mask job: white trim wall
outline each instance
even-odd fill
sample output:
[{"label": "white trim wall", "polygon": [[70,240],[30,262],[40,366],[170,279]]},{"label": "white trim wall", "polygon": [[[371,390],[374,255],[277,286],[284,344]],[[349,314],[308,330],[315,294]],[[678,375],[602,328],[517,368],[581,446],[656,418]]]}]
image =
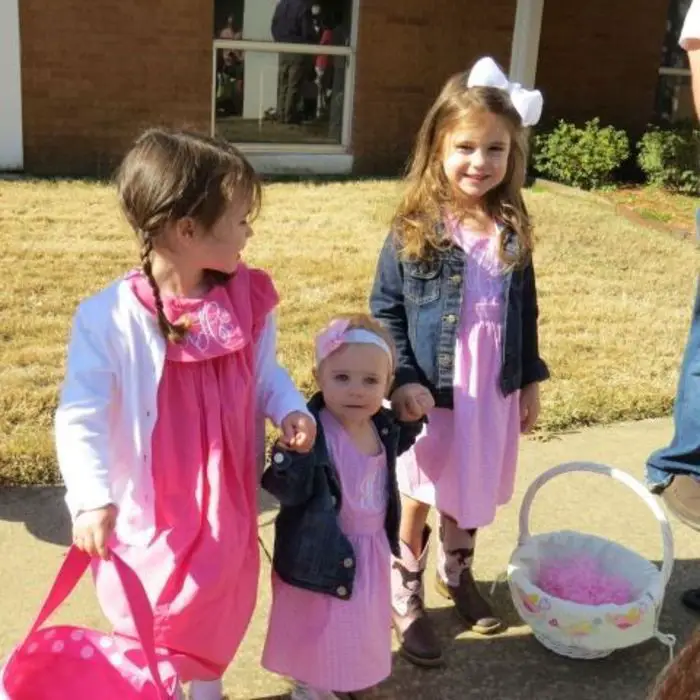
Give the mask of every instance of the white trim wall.
[{"label": "white trim wall", "polygon": [[519,83],[528,88],[535,88],[535,83],[539,51],[539,47],[544,6],[544,0],[517,0],[516,13],[512,39],[510,67],[509,72],[511,81]]},{"label": "white trim wall", "polygon": [[19,0],[0,0],[0,170],[21,170],[23,166],[22,96],[19,12]]},{"label": "white trim wall", "polygon": [[288,175],[301,176],[328,175],[350,175],[353,167],[353,157],[348,153],[300,152],[290,152],[286,153],[278,149],[267,151],[257,151],[246,149],[246,156],[258,173],[265,175]]}]

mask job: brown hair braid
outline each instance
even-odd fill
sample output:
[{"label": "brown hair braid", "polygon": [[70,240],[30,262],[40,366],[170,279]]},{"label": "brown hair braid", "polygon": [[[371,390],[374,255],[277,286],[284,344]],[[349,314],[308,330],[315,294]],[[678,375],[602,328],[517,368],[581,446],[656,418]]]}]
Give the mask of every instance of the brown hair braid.
[{"label": "brown hair braid", "polygon": [[[188,329],[187,323],[180,321],[172,322],[166,317],[160,292],[152,270],[152,257],[158,238],[167,223],[190,217],[199,223],[205,230],[209,230],[223,214],[227,205],[234,200],[249,201],[252,218],[259,212],[262,198],[261,183],[252,166],[234,146],[227,142],[188,132],[159,129],[150,129],[140,136],[126,155],[118,171],[116,179],[120,206],[130,224],[139,237],[141,265],[153,292],[159,329],[168,341],[179,342],[186,336]],[[209,280],[215,283],[221,275],[206,271]]]},{"label": "brown hair braid", "polygon": [[157,317],[158,326],[163,336],[170,342],[181,342],[186,336],[188,328],[186,324],[182,322],[171,323],[168,319],[164,311],[164,307],[160,291],[152,272],[152,265],[151,256],[153,249],[153,243],[149,234],[141,234],[143,241],[140,253],[142,269],[149,283],[153,294]]}]

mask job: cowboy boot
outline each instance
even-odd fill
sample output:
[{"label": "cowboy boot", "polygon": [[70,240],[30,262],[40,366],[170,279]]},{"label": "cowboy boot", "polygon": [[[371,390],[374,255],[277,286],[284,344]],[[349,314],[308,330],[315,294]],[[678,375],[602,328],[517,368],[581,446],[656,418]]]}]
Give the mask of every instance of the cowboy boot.
[{"label": "cowboy boot", "polygon": [[454,602],[456,611],[467,627],[477,634],[488,635],[496,633],[505,627],[503,621],[494,615],[491,605],[480,593],[472,574],[472,568],[477,530],[460,530],[455,521],[440,514],[440,549],[438,557],[438,569],[436,579],[436,588],[439,594]]},{"label": "cowboy boot", "polygon": [[442,649],[431,622],[427,617],[424,605],[424,595],[423,576],[427,562],[430,528],[426,527],[423,536],[423,547],[421,555],[417,559],[404,542],[400,542],[401,559],[394,558],[392,562],[392,618],[395,631],[400,644],[400,652],[402,656],[415,665],[423,667],[438,667],[443,663]]}]

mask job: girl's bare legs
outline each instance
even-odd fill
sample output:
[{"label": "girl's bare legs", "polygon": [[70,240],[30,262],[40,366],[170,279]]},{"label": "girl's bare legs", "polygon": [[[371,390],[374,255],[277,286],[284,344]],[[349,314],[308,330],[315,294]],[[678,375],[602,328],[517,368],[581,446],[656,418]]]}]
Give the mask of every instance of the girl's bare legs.
[{"label": "girl's bare legs", "polygon": [[424,548],[424,533],[430,509],[429,505],[415,500],[406,496],[402,496],[402,511],[400,527],[400,538],[403,543],[406,544],[415,558],[419,558]]}]

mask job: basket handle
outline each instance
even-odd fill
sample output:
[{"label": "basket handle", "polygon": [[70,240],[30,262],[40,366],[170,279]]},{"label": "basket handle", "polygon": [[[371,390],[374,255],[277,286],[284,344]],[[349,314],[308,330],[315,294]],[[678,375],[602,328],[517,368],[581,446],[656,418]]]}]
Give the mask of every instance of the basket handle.
[{"label": "basket handle", "polygon": [[617,468],[590,462],[570,462],[561,464],[542,473],[530,486],[525,494],[520,512],[519,525],[519,544],[524,545],[531,536],[529,528],[531,507],[536,494],[547,482],[560,475],[575,472],[586,472],[606,476],[624,484],[638,495],[645,502],[660,524],[663,546],[663,560],[661,571],[664,584],[668,583],[673,569],[674,555],[673,535],[665,512],[659,503],[640,482],[628,473]]}]

